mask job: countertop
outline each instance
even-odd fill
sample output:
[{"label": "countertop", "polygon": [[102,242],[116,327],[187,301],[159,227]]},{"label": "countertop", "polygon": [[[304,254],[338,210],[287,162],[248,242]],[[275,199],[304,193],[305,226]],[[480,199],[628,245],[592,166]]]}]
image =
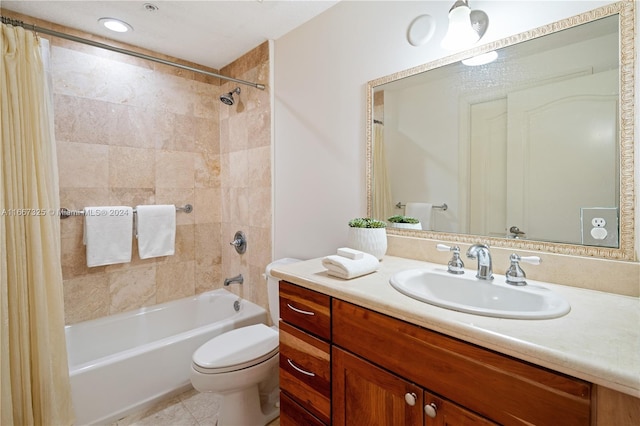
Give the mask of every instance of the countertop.
[{"label": "countertop", "polygon": [[[328,275],[319,258],[286,265],[278,265],[270,272],[273,276],[299,285],[450,336],[566,374],[640,398],[640,302],[639,298],[528,280],[533,284],[545,286],[565,297],[571,303],[571,311],[564,317],[542,320],[502,319],[464,313],[442,308],[418,301],[402,294],[391,287],[389,279],[393,273],[410,268],[437,268],[445,271],[447,266],[392,256],[385,256],[378,271],[355,279],[343,280]],[[466,270],[472,274],[476,271]]]}]

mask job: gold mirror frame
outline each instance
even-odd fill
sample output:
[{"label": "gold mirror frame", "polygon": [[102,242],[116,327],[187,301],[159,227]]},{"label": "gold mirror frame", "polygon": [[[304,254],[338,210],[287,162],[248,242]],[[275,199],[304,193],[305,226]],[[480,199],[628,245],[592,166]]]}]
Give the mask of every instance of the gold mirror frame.
[{"label": "gold mirror frame", "polygon": [[444,66],[471,57],[540,37],[613,15],[619,15],[619,29],[620,61],[619,68],[620,88],[619,115],[620,171],[619,244],[619,248],[611,248],[503,238],[429,231],[405,230],[394,228],[387,228],[388,234],[448,241],[452,243],[486,243],[492,246],[582,256],[588,256],[608,259],[635,260],[634,239],[634,205],[635,201],[634,170],[634,142],[635,110],[634,101],[635,79],[634,71],[635,63],[634,39],[635,33],[635,8],[634,1],[628,0],[612,4],[493,42],[450,56],[370,81],[367,85],[366,158],[367,214],[371,217],[373,210],[372,180],[373,176],[372,134],[373,120],[373,91],[378,86]]}]

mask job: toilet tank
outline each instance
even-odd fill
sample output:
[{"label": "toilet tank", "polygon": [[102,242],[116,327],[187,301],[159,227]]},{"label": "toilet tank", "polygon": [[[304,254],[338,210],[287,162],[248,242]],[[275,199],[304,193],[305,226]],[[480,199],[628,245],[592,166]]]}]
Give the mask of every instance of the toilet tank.
[{"label": "toilet tank", "polygon": [[300,259],[290,258],[283,258],[267,264],[265,275],[267,281],[268,301],[269,309],[273,325],[278,326],[279,316],[279,279],[272,276],[271,271],[273,267],[302,261]]}]

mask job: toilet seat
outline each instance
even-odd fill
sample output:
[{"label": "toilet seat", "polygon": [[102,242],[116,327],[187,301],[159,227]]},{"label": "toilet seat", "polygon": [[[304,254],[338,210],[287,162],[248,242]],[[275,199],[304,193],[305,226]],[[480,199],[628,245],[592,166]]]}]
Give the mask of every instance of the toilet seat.
[{"label": "toilet seat", "polygon": [[279,336],[277,331],[263,324],[257,324],[236,329],[222,334],[210,340],[195,351],[193,355],[193,368],[204,374],[217,374],[245,369],[264,362],[278,353]]}]

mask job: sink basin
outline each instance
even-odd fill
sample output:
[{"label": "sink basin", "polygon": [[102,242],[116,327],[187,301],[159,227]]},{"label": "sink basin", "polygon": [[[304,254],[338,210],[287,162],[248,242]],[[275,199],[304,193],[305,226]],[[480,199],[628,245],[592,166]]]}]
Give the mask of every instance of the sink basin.
[{"label": "sink basin", "polygon": [[520,287],[516,287],[505,283],[505,278],[495,275],[494,281],[478,280],[471,271],[466,271],[464,275],[452,275],[444,270],[423,269],[411,269],[398,272],[391,276],[390,283],[396,290],[412,298],[444,308],[478,315],[502,318],[523,319],[547,319],[560,317],[568,313],[571,308],[567,300],[547,288],[534,284]]}]

